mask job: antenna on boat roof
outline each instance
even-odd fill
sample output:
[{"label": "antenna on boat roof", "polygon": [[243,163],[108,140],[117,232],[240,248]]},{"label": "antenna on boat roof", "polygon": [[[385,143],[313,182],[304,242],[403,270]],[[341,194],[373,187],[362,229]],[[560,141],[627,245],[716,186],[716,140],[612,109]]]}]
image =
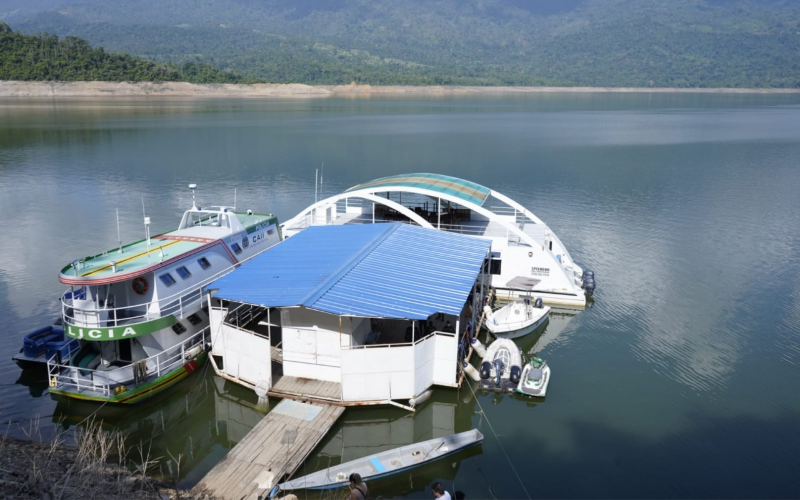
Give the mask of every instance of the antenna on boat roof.
[{"label": "antenna on boat roof", "polygon": [[116,215],[117,229],[118,235],[119,249],[119,253],[123,253],[121,238],[120,228],[119,217],[119,212],[117,207],[116,209]]},{"label": "antenna on boat roof", "polygon": [[236,207],[237,195],[237,189],[235,186],[234,191],[234,200],[233,209],[235,212]]},{"label": "antenna on boat roof", "polygon": [[151,244],[149,230],[150,218],[146,216],[144,201],[143,197],[141,197],[142,203],[144,222],[145,229],[146,243],[148,250],[148,263],[151,263],[149,248]]},{"label": "antenna on boat roof", "polygon": [[322,191],[324,174],[324,161],[323,161],[321,166],[320,183],[320,192]]},{"label": "antenna on boat roof", "polygon": [[193,203],[192,207],[193,209],[197,209],[197,207],[195,201],[195,189],[197,188],[197,184],[193,183],[192,183],[188,186],[192,193],[192,203]]},{"label": "antenna on boat roof", "polygon": [[319,169],[315,169],[315,204],[317,203],[318,193],[318,185]]}]

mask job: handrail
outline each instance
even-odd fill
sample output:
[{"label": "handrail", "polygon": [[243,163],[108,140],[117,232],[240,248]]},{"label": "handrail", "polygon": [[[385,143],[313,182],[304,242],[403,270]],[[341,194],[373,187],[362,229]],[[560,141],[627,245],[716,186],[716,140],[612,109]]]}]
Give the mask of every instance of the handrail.
[{"label": "handrail", "polygon": [[363,344],[344,346],[340,346],[341,349],[351,350],[354,349],[379,348],[386,348],[408,346],[416,345],[435,336],[445,336],[454,337],[458,334],[451,332],[435,331],[416,339],[412,342],[404,342],[380,344]]},{"label": "handrail", "polygon": [[[204,342],[210,334],[210,325],[184,340],[180,343],[163,350],[147,358],[110,370],[103,370],[77,367],[55,361],[55,354],[47,360],[48,376],[51,382],[51,386],[74,387],[78,390],[87,388],[101,392],[105,396],[111,396],[111,383],[99,382],[94,381],[95,374],[103,374],[103,379],[107,379],[108,375],[123,370],[130,370],[133,378],[133,365],[140,363],[147,365],[150,360],[155,360],[155,373],[157,378],[186,361],[186,351]],[[170,351],[176,352],[160,363],[159,357]]]},{"label": "handrail", "polygon": [[223,325],[245,333],[250,334],[270,341],[270,337],[266,335],[250,330],[245,329],[239,326],[234,325],[230,323],[222,321],[222,325]]},{"label": "handrail", "polygon": [[[139,304],[112,308],[81,308],[75,307],[71,288],[64,292],[60,299],[62,306],[62,317],[66,320],[71,319],[79,322],[76,312],[85,316],[93,316],[98,322],[100,314],[107,313],[106,318],[102,320],[106,327],[114,327],[122,325],[133,325],[159,318],[178,312],[178,317],[183,318],[183,311],[186,306],[192,304],[199,299],[202,304],[203,288],[212,282],[233,271],[240,265],[256,257],[271,247],[267,247],[255,254],[228,267],[201,281],[196,285],[166,297]],[[150,312],[151,307],[155,304],[159,312]],[[72,323],[78,326],[97,326],[93,324],[84,324]],[[128,311],[136,310],[137,314],[128,314]],[[188,297],[194,293],[198,297]],[[145,312],[139,313],[143,307]],[[68,314],[72,308],[72,315]]]}]

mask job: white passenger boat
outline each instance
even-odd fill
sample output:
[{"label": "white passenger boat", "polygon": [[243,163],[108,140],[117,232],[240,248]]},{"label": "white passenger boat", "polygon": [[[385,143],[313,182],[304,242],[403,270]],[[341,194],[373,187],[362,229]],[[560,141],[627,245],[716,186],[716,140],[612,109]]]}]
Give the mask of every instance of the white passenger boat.
[{"label": "white passenger boat", "polygon": [[501,392],[514,392],[520,380],[522,365],[521,352],[513,340],[501,338],[496,340],[487,347],[480,370],[480,388]]},{"label": "white passenger boat", "polygon": [[398,221],[492,240],[492,257],[489,265],[492,275],[492,285],[501,296],[511,299],[528,296],[541,297],[545,303],[583,308],[595,289],[594,274],[590,271],[585,272],[573,259],[562,242],[544,222],[514,200],[496,191],[469,181],[439,174],[418,173],[386,177],[355,186],[342,193],[316,202],[282,225],[284,236],[288,238],[310,226],[319,225],[334,225]]},{"label": "white passenger boat", "polygon": [[348,484],[350,474],[357,473],[364,480],[375,479],[408,470],[450,455],[481,443],[484,437],[480,431],[474,429],[469,431],[408,445],[330,467],[311,474],[282,483],[274,487],[268,497],[272,498],[278,493],[306,489],[314,489],[318,490],[336,488]]},{"label": "white passenger boat", "polygon": [[203,287],[279,242],[282,236],[274,215],[235,212],[233,207],[216,206],[200,208],[194,202],[194,185],[190,185],[194,206],[185,212],[178,229],[150,237],[149,232],[150,219],[145,217],[146,239],[72,262],[62,269],[58,279],[71,287],[61,297],[64,340],[53,340],[69,347],[38,348],[30,351],[34,359],[47,363],[51,394],[93,401],[119,403],[136,403],[165,389],[197,369],[206,361],[210,335],[207,295],[203,293]]},{"label": "white passenger boat", "polygon": [[529,363],[525,365],[517,388],[517,392],[526,395],[536,397],[545,397],[550,380],[550,368],[545,361],[537,357],[533,357]]},{"label": "white passenger boat", "polygon": [[513,301],[494,311],[488,305],[484,307],[485,314],[484,325],[491,334],[499,338],[513,339],[527,335],[545,323],[549,319],[550,306],[544,306],[540,298],[533,302],[528,298],[521,300]]}]

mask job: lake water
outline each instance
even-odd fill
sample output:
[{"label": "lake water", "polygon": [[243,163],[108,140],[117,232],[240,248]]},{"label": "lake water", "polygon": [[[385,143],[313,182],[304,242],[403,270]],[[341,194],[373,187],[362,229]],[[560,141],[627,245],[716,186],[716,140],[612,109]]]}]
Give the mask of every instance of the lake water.
[{"label": "lake water", "polygon": [[[486,437],[482,447],[410,473],[370,483],[373,496],[430,498],[429,482],[438,479],[473,498],[577,497],[799,497],[800,477],[796,473],[800,443],[800,96],[637,94],[546,94],[487,97],[284,100],[0,100],[0,353],[0,417],[11,435],[24,436],[37,415],[42,435],[72,427],[98,408],[50,399],[45,377],[21,372],[9,358],[21,347],[21,335],[59,315],[57,271],[69,261],[117,246],[116,208],[124,242],[142,238],[142,197],[155,232],[172,229],[192,200],[187,184],[197,182],[199,204],[234,204],[241,208],[275,213],[283,222],[314,201],[314,171],[324,163],[321,197],[372,179],[398,173],[433,172],[464,178],[500,191],[523,204],[550,225],[578,263],[595,271],[598,287],[593,304],[584,311],[555,313],[545,331],[517,342],[527,352],[538,351],[552,366],[553,378],[544,404],[514,397],[441,389],[413,415],[399,409],[350,409],[297,475],[390,447],[478,426]],[[208,370],[189,379],[154,403],[95,415],[126,433],[130,444],[145,443],[160,460],[155,472],[179,477],[182,487],[194,485],[263,415],[252,391],[220,381]]]}]

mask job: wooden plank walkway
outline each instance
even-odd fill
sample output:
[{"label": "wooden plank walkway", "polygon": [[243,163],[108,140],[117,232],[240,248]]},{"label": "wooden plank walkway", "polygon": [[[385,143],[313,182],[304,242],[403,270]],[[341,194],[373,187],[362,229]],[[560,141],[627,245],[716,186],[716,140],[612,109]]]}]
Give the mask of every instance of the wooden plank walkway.
[{"label": "wooden plank walkway", "polygon": [[258,490],[255,478],[264,471],[269,471],[276,477],[273,484],[277,484],[294,473],[337,420],[344,411],[345,407],[323,404],[311,404],[285,400],[276,405],[195,487],[193,491],[223,500],[248,500],[258,498],[259,494],[267,495],[270,491]]},{"label": "wooden plank walkway", "polygon": [[272,387],[268,393],[270,396],[326,403],[342,404],[342,391],[340,383],[324,381],[313,379],[307,379],[283,375],[274,378]]}]

